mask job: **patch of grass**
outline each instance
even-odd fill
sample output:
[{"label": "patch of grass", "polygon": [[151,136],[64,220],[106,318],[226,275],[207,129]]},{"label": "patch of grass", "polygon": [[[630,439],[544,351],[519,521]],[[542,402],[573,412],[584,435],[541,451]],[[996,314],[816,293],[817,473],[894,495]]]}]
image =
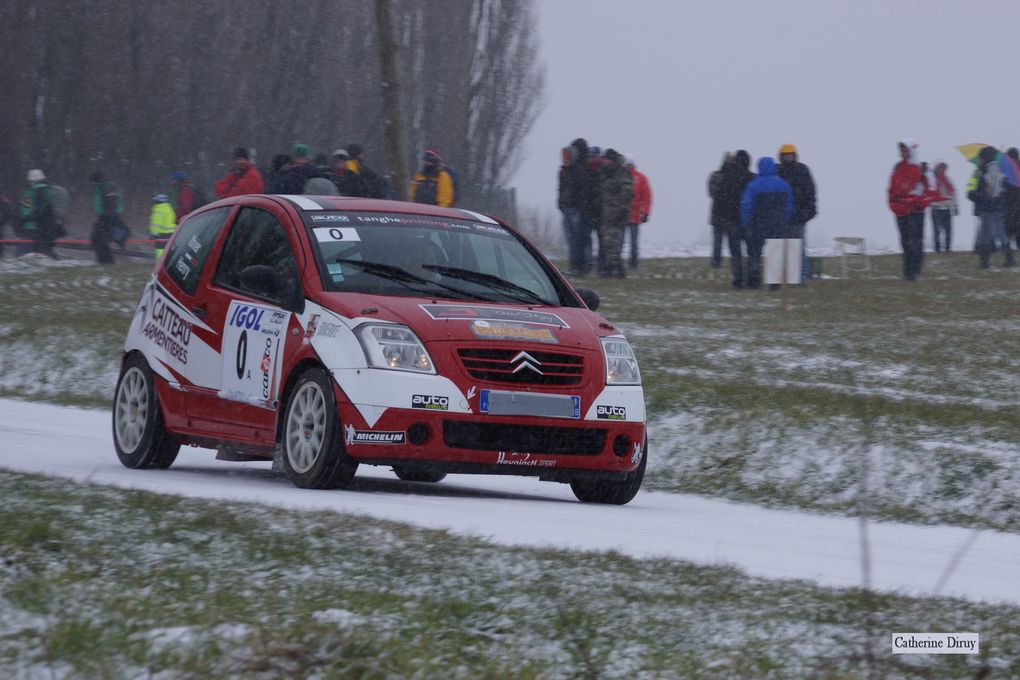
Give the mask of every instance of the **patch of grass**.
[{"label": "patch of grass", "polygon": [[[804,582],[756,580],[728,567],[697,566],[668,560],[638,560],[616,554],[513,548],[372,519],[180,498],[0,472],[0,677],[228,677],[443,678],[822,677],[970,677],[986,666],[1004,673],[1020,663],[1020,609],[945,599],[924,599],[818,587]],[[889,633],[910,630],[979,631],[981,657],[921,656],[895,660],[889,652]],[[50,533],[11,528],[15,525],[61,528],[58,551],[48,548]],[[870,634],[861,626],[866,617],[874,624]]]}]

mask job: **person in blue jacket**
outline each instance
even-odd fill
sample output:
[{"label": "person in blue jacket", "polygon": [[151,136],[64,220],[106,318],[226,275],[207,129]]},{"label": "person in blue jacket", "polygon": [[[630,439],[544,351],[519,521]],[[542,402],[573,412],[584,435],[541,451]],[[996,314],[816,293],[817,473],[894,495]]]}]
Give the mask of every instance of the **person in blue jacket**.
[{"label": "person in blue jacket", "polygon": [[795,238],[791,223],[794,205],[793,194],[789,184],[778,176],[775,161],[770,157],[761,157],[758,163],[758,175],[748,183],[741,197],[740,208],[741,230],[748,254],[746,288],[760,288],[762,280],[762,252],[765,238]]}]

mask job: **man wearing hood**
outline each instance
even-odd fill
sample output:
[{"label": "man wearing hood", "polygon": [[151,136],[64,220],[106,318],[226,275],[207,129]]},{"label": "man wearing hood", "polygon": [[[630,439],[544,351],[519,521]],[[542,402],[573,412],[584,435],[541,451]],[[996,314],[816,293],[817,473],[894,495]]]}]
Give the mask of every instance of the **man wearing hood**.
[{"label": "man wearing hood", "polygon": [[910,139],[903,139],[898,145],[901,161],[894,167],[887,192],[889,205],[896,218],[903,252],[903,278],[908,281],[914,281],[920,275],[923,259],[923,227],[925,210],[928,204],[926,198],[927,190],[917,157],[917,144]]},{"label": "man wearing hood", "polygon": [[758,174],[746,187],[741,197],[740,206],[740,223],[747,245],[748,261],[746,287],[751,288],[760,288],[762,279],[762,251],[765,239],[772,238],[794,238],[790,225],[794,212],[794,196],[789,184],[778,176],[775,161],[770,157],[761,157],[758,163]]},{"label": "man wearing hood", "polygon": [[732,286],[737,289],[743,288],[745,283],[745,270],[743,260],[743,239],[740,220],[740,201],[746,187],[755,175],[750,170],[750,156],[746,150],[739,150],[734,154],[732,163],[724,164],[718,190],[713,206],[713,219],[719,223],[726,236],[731,260]]},{"label": "man wearing hood", "polygon": [[602,201],[601,220],[599,226],[599,277],[609,277],[624,278],[626,274],[622,259],[622,251],[625,230],[629,222],[633,197],[633,177],[629,169],[625,167],[623,156],[613,149],[608,149],[605,153],[606,164],[603,168],[601,188]]}]

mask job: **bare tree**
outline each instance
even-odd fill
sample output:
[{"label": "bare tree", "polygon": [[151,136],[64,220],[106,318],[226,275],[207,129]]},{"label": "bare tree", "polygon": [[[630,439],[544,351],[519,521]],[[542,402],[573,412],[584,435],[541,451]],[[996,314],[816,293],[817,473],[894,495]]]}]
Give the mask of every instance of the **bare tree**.
[{"label": "bare tree", "polygon": [[[77,195],[70,224],[83,231],[91,221],[88,175],[99,169],[116,181],[125,193],[129,222],[145,222],[152,194],[166,188],[170,171],[184,169],[208,190],[228,164],[235,146],[259,148],[261,164],[300,141],[323,153],[356,141],[368,149],[368,163],[383,175],[397,169],[386,153],[386,121],[402,115],[387,112],[377,20],[373,6],[356,0],[313,0],[295,5],[267,0],[199,0],[192,2],[110,0],[74,4],[62,0],[0,3],[0,43],[13,56],[0,71],[0,147],[6,159],[0,167],[0,187],[6,193],[21,193],[26,170],[36,166]],[[520,160],[520,144],[539,111],[544,78],[537,51],[533,0],[391,0],[396,85],[401,87],[403,140],[389,155],[414,163],[424,144],[439,146],[460,174],[462,203],[506,183]],[[399,198],[407,187],[393,186]]]}]

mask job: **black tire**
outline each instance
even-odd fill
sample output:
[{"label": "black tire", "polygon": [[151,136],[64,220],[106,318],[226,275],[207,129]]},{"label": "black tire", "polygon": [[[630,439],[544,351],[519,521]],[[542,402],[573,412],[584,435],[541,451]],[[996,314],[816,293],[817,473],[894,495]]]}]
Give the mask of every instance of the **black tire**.
[{"label": "black tire", "polygon": [[176,437],[165,430],[163,417],[154,381],[154,375],[142,354],[133,354],[124,362],[115,391],[112,416],[113,439],[118,458],[124,466],[132,469],[169,468],[179,454],[180,444]]},{"label": "black tire", "polygon": [[646,438],[639,467],[620,481],[610,480],[589,480],[581,479],[570,482],[571,489],[578,500],[585,503],[594,503],[620,505],[628,504],[637,494],[643,481],[647,459],[647,438]]},{"label": "black tire", "polygon": [[299,488],[318,489],[344,488],[353,480],[359,464],[348,456],[342,442],[341,431],[331,377],[321,368],[310,368],[300,375],[289,396],[281,430],[282,463],[285,473],[292,483]]},{"label": "black tire", "polygon": [[447,475],[443,472],[416,469],[411,469],[401,466],[393,466],[393,471],[398,478],[404,481],[436,483],[444,479]]}]

